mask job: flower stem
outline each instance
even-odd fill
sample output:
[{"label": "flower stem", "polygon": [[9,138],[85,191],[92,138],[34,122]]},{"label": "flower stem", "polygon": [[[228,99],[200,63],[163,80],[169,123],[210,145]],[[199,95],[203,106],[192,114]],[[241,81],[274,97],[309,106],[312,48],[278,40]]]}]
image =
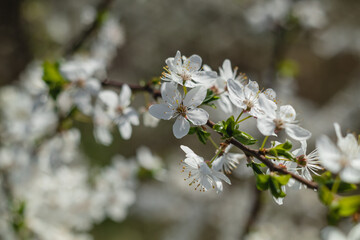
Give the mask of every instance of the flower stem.
[{"label": "flower stem", "polygon": [[236,124],[240,123],[252,117],[253,116],[250,116],[246,117],[238,121],[236,121]]},{"label": "flower stem", "polygon": [[334,183],[331,190],[332,193],[336,194],[340,185],[341,181],[339,175],[337,175],[335,179]]},{"label": "flower stem", "polygon": [[264,147],[268,138],[270,137],[268,136],[267,135],[264,139],[262,144],[260,148],[262,150]]},{"label": "flower stem", "polygon": [[244,112],[244,110],[237,116],[239,117],[237,117],[235,122],[237,122],[240,118]]},{"label": "flower stem", "polygon": [[183,84],[183,90],[186,96],[187,92],[187,89]]},{"label": "flower stem", "polygon": [[220,146],[217,150],[217,151],[214,157],[211,159],[210,164],[214,163],[213,162],[218,156],[222,151],[221,152],[221,148]]},{"label": "flower stem", "polygon": [[209,136],[209,139],[213,146],[217,149],[220,147],[218,146],[217,145],[214,140],[213,140],[211,136]]}]

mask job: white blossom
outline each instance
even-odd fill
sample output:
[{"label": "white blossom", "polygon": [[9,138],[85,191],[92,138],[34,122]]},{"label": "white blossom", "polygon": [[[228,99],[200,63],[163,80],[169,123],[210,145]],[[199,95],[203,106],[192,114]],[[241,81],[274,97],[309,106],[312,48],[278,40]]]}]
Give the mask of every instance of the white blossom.
[{"label": "white blossom", "polygon": [[99,93],[99,100],[97,104],[101,104],[100,105],[106,114],[106,116],[110,118],[114,124],[116,124],[123,139],[130,139],[132,133],[132,129],[131,125],[135,125],[135,126],[139,125],[139,121],[138,114],[134,108],[130,107],[131,90],[128,85],[124,85],[121,90],[120,94],[118,96],[114,91],[108,90],[104,90]]},{"label": "white blossom", "polygon": [[[314,175],[319,175],[318,171],[323,169],[320,165],[317,149],[314,150],[308,154],[307,153],[307,145],[306,141],[302,141],[301,144],[301,148],[297,149],[292,152],[296,157],[297,165],[297,173],[302,177],[312,182],[312,178],[311,173],[316,174]],[[307,188],[307,186],[303,184],[300,184],[300,188],[302,187]]]},{"label": "white blossom", "polygon": [[334,173],[339,174],[340,178],[346,182],[353,183],[360,183],[360,148],[356,139],[354,135],[349,133],[344,137],[342,136],[340,126],[338,123],[334,123],[335,129],[338,140],[336,145],[326,136],[322,136],[318,139],[316,143],[318,149],[320,162],[326,169]]},{"label": "white blossom", "polygon": [[272,101],[265,97],[265,95],[259,95],[259,103],[265,114],[259,116],[257,122],[257,126],[259,130],[263,135],[268,136],[277,136],[278,132],[284,129],[287,135],[296,140],[301,141],[309,139],[311,137],[311,133],[307,130],[297,125],[296,117],[296,113],[294,109],[291,105],[285,105],[278,108],[277,105],[272,104]]},{"label": "white blossom", "polygon": [[185,146],[181,145],[181,149],[186,153],[186,157],[183,162],[183,171],[189,176],[184,180],[190,179],[191,181],[189,185],[196,185],[195,190],[199,189],[201,191],[206,191],[212,188],[216,190],[217,193],[222,192],[223,189],[222,180],[229,184],[231,184],[230,180],[222,173],[214,170],[210,168],[203,158],[197,155],[189,148]]},{"label": "white blossom", "polygon": [[231,174],[231,173],[237,166],[242,159],[246,159],[246,158],[245,154],[235,153],[229,153],[229,151],[232,147],[232,145],[230,143],[225,149],[223,153],[213,161],[212,165],[212,169],[214,169],[216,171],[222,171],[226,173],[227,174]]},{"label": "white blossom", "polygon": [[176,83],[186,87],[193,88],[197,86],[211,86],[217,77],[217,73],[213,71],[205,71],[201,70],[202,61],[201,57],[197,55],[193,55],[183,60],[180,51],[177,52],[174,58],[169,58],[165,61],[167,65],[166,72],[163,73],[162,80]]},{"label": "white blossom", "polygon": [[197,107],[202,103],[206,96],[206,89],[199,87],[192,89],[183,97],[177,89],[177,86],[171,83],[164,83],[161,88],[161,92],[162,98],[165,103],[157,104],[150,106],[149,111],[153,116],[159,119],[170,120],[168,119],[177,118],[173,126],[173,132],[175,137],[179,139],[183,137],[188,134],[190,127],[189,121],[195,125],[205,125],[210,115],[206,111],[202,109]]},{"label": "white blossom", "polygon": [[[244,111],[250,113],[248,114],[255,117],[259,117],[265,113],[262,107],[259,103],[259,96],[267,96],[259,90],[259,87],[257,82],[249,80],[248,84],[244,86],[235,80],[229,79],[227,83],[229,93],[229,97],[232,103]],[[273,107],[276,107],[276,103],[268,99],[267,103]],[[271,89],[267,91],[272,91]]]},{"label": "white blossom", "polygon": [[96,96],[100,90],[101,86],[100,81],[93,76],[97,71],[101,71],[104,67],[99,61],[89,60],[80,60],[70,61],[63,64],[60,68],[61,73],[70,83],[67,87],[58,97],[58,103],[63,112],[68,112],[73,104],[77,106],[81,112],[89,116],[92,112],[92,96]]}]

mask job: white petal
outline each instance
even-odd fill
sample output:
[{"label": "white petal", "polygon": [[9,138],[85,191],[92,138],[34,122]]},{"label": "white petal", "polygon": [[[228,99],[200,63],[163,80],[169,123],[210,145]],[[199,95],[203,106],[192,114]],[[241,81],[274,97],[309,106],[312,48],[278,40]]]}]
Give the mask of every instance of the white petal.
[{"label": "white petal", "polygon": [[131,91],[130,87],[126,84],[124,84],[119,95],[119,102],[120,106],[125,107],[129,106],[130,105]]},{"label": "white petal", "polygon": [[277,198],[273,197],[274,201],[279,205],[283,205],[283,202],[284,198],[279,198],[281,197]]},{"label": "white petal", "polygon": [[249,82],[244,88],[244,93],[246,98],[248,99],[252,99],[257,95],[259,91],[259,87],[257,82],[255,81],[253,81],[249,80]]},{"label": "white petal", "polygon": [[197,156],[189,147],[182,145],[179,147],[186,153],[186,157],[189,158],[193,157],[197,157]]},{"label": "white petal", "polygon": [[126,140],[130,139],[132,132],[132,128],[130,122],[126,121],[123,121],[122,123],[118,125],[119,131],[123,139]]},{"label": "white petal", "polygon": [[353,183],[355,184],[360,183],[360,171],[357,170],[351,166],[346,166],[340,173],[340,178],[344,181],[348,183]]},{"label": "white petal", "polygon": [[98,96],[101,101],[109,107],[115,109],[117,107],[119,98],[118,99],[118,95],[113,91],[109,90],[104,90],[100,92]]},{"label": "white petal", "polygon": [[96,142],[100,143],[106,146],[109,146],[112,142],[113,138],[111,134],[111,133],[107,127],[99,126],[94,128],[94,135]]},{"label": "white petal", "polygon": [[276,113],[277,105],[272,101],[268,99],[265,95],[266,94],[261,93],[260,95],[259,93],[259,105],[263,112],[267,115],[274,119],[276,118]]},{"label": "white petal", "polygon": [[348,236],[348,240],[359,240],[360,238],[360,225],[359,223],[353,227],[350,232]]},{"label": "white petal", "polygon": [[257,121],[257,127],[260,132],[265,136],[278,136],[275,133],[275,124],[272,119],[268,118],[264,117],[266,118],[258,118]]},{"label": "white petal", "polygon": [[229,184],[230,185],[231,185],[231,181],[230,180],[226,175],[221,172],[213,171],[213,175]]},{"label": "white petal", "polygon": [[168,120],[172,118],[175,112],[174,110],[169,107],[169,105],[165,104],[154,104],[149,107],[149,113],[156,118],[161,119]]},{"label": "white petal", "polygon": [[243,102],[245,99],[244,91],[243,88],[244,88],[241,84],[234,80],[230,79],[228,79],[227,85],[230,97],[229,95],[229,97],[232,102],[233,102],[236,106],[238,102],[239,103]]},{"label": "white petal", "polygon": [[318,150],[320,160],[322,165],[328,170],[334,173],[335,173],[339,172],[342,167],[340,162],[342,157],[341,153],[340,152],[333,142],[326,136],[321,136],[316,142],[316,146]]},{"label": "white petal", "polygon": [[[209,71],[203,72],[205,71],[200,71],[192,74],[192,79],[196,82],[202,85],[209,86],[211,86],[217,78],[217,73],[214,71]],[[185,82],[189,82],[191,81],[187,81]]]},{"label": "white petal", "polygon": [[219,99],[215,103],[224,113],[228,113],[228,114],[233,112],[233,108],[228,96],[223,94],[222,94]]},{"label": "white petal", "polygon": [[194,108],[196,109],[189,110],[186,115],[189,121],[193,123],[195,125],[205,125],[207,121],[209,118],[209,114],[204,110],[200,108]]},{"label": "white petal", "polygon": [[183,117],[182,116],[178,116],[173,126],[173,133],[175,137],[179,139],[187,135],[189,131],[190,127],[190,123]]},{"label": "white petal", "polygon": [[183,102],[184,106],[186,106],[189,108],[195,108],[201,104],[204,100],[206,96],[207,92],[206,88],[202,87],[198,87],[191,89],[186,95]]},{"label": "white petal", "polygon": [[234,77],[233,72],[231,66],[231,64],[230,60],[226,59],[223,63],[222,68],[219,69],[220,74],[222,78],[226,81],[229,79],[233,79]]},{"label": "white petal", "polygon": [[325,227],[321,232],[322,239],[327,240],[345,240],[347,239],[345,235],[335,227]]},{"label": "white petal", "polygon": [[184,61],[184,67],[190,72],[198,71],[201,67],[202,61],[201,57],[197,55],[193,55]]},{"label": "white petal", "polygon": [[309,139],[311,137],[311,133],[307,130],[295,124],[286,124],[285,129],[285,131],[287,134],[289,136],[295,140],[296,140],[300,141]]},{"label": "white petal", "polygon": [[280,107],[279,115],[280,113],[280,118],[288,122],[293,122],[296,118],[296,113],[294,108],[290,105],[285,105],[283,106]]},{"label": "white petal", "polygon": [[161,87],[161,92],[162,98],[166,104],[167,104],[174,108],[181,104],[182,100],[182,97],[180,93],[177,89],[177,85],[173,83],[170,83],[166,82],[168,83],[163,83]]},{"label": "white petal", "polygon": [[90,79],[86,82],[86,86],[85,86],[87,91],[91,93],[92,95],[96,95],[100,90],[101,89],[101,85],[99,81],[100,80],[94,79],[96,78],[92,78]]},{"label": "white petal", "polygon": [[126,117],[130,123],[137,126],[138,124],[139,126],[139,117],[137,112],[131,107],[127,108],[126,108],[123,113],[124,117]]}]

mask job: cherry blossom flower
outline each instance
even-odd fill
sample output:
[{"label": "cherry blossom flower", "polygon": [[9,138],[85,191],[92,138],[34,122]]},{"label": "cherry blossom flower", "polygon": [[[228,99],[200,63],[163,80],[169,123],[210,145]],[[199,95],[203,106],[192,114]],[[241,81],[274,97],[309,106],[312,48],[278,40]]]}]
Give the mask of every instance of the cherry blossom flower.
[{"label": "cherry blossom flower", "polygon": [[232,147],[231,143],[230,145],[227,146],[222,154],[213,161],[212,165],[212,169],[214,169],[216,171],[222,171],[226,173],[227,174],[231,174],[232,171],[236,168],[239,163],[240,160],[246,158],[245,154],[235,153],[229,153],[229,151]]},{"label": "cherry blossom flower", "polygon": [[187,146],[181,145],[181,149],[186,153],[186,157],[183,162],[183,170],[181,170],[189,175],[185,180],[191,179],[190,186],[194,184],[196,185],[195,190],[199,189],[204,192],[212,188],[216,190],[217,193],[222,192],[223,186],[221,180],[225,181],[226,183],[231,184],[230,180],[222,173],[214,170],[210,168],[203,158],[197,155]]},{"label": "cherry blossom flower", "polygon": [[74,61],[71,61],[64,64],[60,67],[60,72],[70,83],[67,87],[67,89],[60,94],[58,98],[58,103],[63,112],[68,112],[73,104],[74,104],[78,107],[80,111],[87,115],[91,114],[93,109],[91,104],[92,96],[94,96],[100,91],[101,85],[99,80],[93,77],[96,71],[103,69],[103,65],[99,62],[94,60],[78,60]]},{"label": "cherry blossom flower", "polygon": [[[244,86],[235,80],[229,79],[227,83],[229,93],[229,97],[232,103],[244,111],[250,113],[248,114],[252,116],[257,117],[264,115],[264,111],[259,103],[259,97],[262,95],[267,96],[259,90],[259,87],[257,82],[249,80],[248,84]],[[275,93],[272,89],[268,89],[267,92],[270,97],[271,90],[272,92],[271,94],[274,99]],[[276,103],[273,101],[268,101],[270,105],[276,106]]]},{"label": "cherry blossom flower", "polygon": [[[301,144],[301,148],[297,149],[292,152],[296,157],[297,161],[297,170],[299,171],[299,175],[304,178],[312,182],[312,178],[311,173],[315,174],[316,175],[320,175],[316,172],[323,169],[320,165],[320,161],[319,161],[317,149],[314,150],[308,154],[306,154],[307,150],[307,145],[306,141],[302,141]],[[307,186],[303,184],[300,184],[300,188],[302,187],[307,188]]]},{"label": "cherry blossom flower", "polygon": [[177,86],[172,83],[164,83],[161,88],[161,92],[162,98],[166,103],[156,104],[150,106],[149,111],[151,115],[159,119],[170,120],[168,119],[177,118],[173,126],[173,132],[175,137],[179,139],[183,137],[188,134],[190,127],[189,121],[195,125],[205,125],[210,115],[206,111],[197,107],[202,103],[206,96],[206,89],[201,87],[195,88],[191,90],[183,97],[177,89]]},{"label": "cherry blossom flower", "polygon": [[301,141],[309,139],[311,137],[311,133],[307,130],[297,125],[296,117],[296,113],[294,109],[291,105],[284,105],[279,108],[275,105],[264,95],[259,95],[259,103],[265,114],[263,115],[259,115],[257,122],[257,126],[259,130],[263,135],[268,136],[277,136],[278,132],[284,129],[287,135],[296,140]]},{"label": "cherry blossom flower", "polygon": [[132,129],[131,125],[139,125],[139,120],[137,112],[131,107],[129,107],[130,103],[131,94],[131,90],[128,85],[124,85],[119,95],[117,95],[114,91],[108,90],[104,90],[99,93],[99,104],[101,104],[105,113],[118,127],[120,133],[122,137],[126,140],[130,138],[132,133]]},{"label": "cherry blossom flower", "polygon": [[208,86],[212,85],[215,80],[217,76],[217,73],[213,71],[205,71],[201,70],[202,61],[201,57],[197,55],[193,55],[188,58],[182,59],[180,51],[177,52],[174,58],[168,58],[166,61],[167,67],[161,79],[165,81],[175,82],[176,83],[186,87],[193,88],[197,86]]},{"label": "cherry blossom flower", "polygon": [[318,139],[316,143],[318,149],[320,162],[326,169],[334,173],[338,173],[341,179],[346,182],[353,183],[360,183],[360,148],[356,139],[354,135],[349,133],[344,137],[342,136],[340,126],[338,123],[334,123],[335,129],[338,140],[337,141],[337,146],[326,136],[322,136]]}]

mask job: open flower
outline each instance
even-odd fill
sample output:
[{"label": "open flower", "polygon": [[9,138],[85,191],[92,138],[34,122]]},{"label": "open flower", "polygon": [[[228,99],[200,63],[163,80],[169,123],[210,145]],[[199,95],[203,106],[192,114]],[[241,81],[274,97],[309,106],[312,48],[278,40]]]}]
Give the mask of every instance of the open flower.
[{"label": "open flower", "polygon": [[297,125],[296,117],[296,113],[294,109],[291,105],[284,105],[277,109],[277,105],[273,105],[271,101],[264,95],[259,95],[259,103],[265,114],[259,116],[257,122],[257,126],[259,130],[263,135],[268,136],[277,136],[277,133],[284,129],[287,135],[296,140],[301,141],[309,139],[311,137],[311,133],[307,130]]},{"label": "open flower", "polygon": [[104,112],[112,121],[114,123],[118,126],[119,131],[122,137],[126,140],[130,138],[132,133],[132,129],[131,125],[139,125],[139,120],[137,112],[131,107],[129,107],[130,103],[131,94],[131,90],[128,85],[123,85],[122,90],[118,96],[114,91],[108,90],[104,90],[99,93],[99,100],[98,102],[104,111]]},{"label": "open flower", "polygon": [[177,52],[174,58],[168,58],[166,61],[167,66],[166,70],[163,74],[162,80],[167,81],[174,82],[178,84],[182,85],[186,87],[193,88],[197,86],[210,86],[217,77],[217,73],[213,71],[205,71],[201,70],[202,61],[201,57],[197,55],[193,55],[183,60],[180,51]]},{"label": "open flower", "polygon": [[[258,83],[254,81],[249,80],[248,84],[244,86],[235,80],[229,79],[227,83],[229,95],[230,100],[234,105],[247,112],[252,116],[257,117],[264,115],[264,111],[259,103],[259,99],[260,95],[265,96],[259,89]],[[271,104],[274,109],[276,106],[275,102],[268,99],[268,104]],[[270,88],[266,91],[271,91],[275,94]]]},{"label": "open flower", "polygon": [[94,60],[90,60],[84,61],[76,60],[78,61],[71,61],[64,64],[60,67],[60,72],[70,83],[67,87],[65,91],[60,94],[58,102],[59,106],[64,112],[68,112],[73,104],[77,106],[81,112],[87,115],[91,114],[93,109],[91,104],[92,96],[94,96],[100,91],[101,87],[100,81],[94,77],[95,72],[102,70],[103,66],[100,62]]},{"label": "open flower", "polygon": [[231,174],[232,171],[236,168],[239,163],[240,160],[246,158],[245,154],[235,153],[229,153],[229,149],[230,150],[232,146],[230,143],[225,149],[223,153],[219,154],[219,158],[218,156],[213,162],[212,165],[212,169],[214,169],[216,171],[222,171],[226,173],[227,174]]},{"label": "open flower", "polygon": [[347,134],[345,138],[342,136],[339,124],[335,123],[335,129],[338,140],[337,142],[337,146],[326,136],[322,136],[318,139],[316,143],[318,149],[320,162],[326,169],[334,173],[339,173],[340,178],[346,182],[353,183],[360,183],[360,148],[356,139],[353,134]]},{"label": "open flower", "polygon": [[157,118],[161,119],[168,120],[172,118],[177,118],[173,126],[173,132],[175,137],[179,139],[183,137],[188,134],[190,127],[189,121],[195,125],[205,125],[210,115],[206,111],[197,107],[202,103],[206,96],[206,89],[201,87],[195,88],[191,90],[183,97],[177,89],[177,85],[170,83],[164,83],[161,88],[161,92],[162,98],[165,102],[165,103],[151,105],[149,109],[150,114]]},{"label": "open flower", "polygon": [[188,147],[181,145],[181,149],[186,153],[186,158],[183,162],[183,172],[187,172],[188,176],[185,180],[191,179],[190,186],[194,184],[196,185],[195,190],[199,189],[204,192],[212,188],[216,190],[217,193],[222,192],[223,186],[221,180],[225,181],[226,183],[231,184],[230,180],[222,173],[214,170],[209,167],[202,157],[197,155]]},{"label": "open flower", "polygon": [[[306,154],[307,149],[307,145],[306,141],[301,141],[301,148],[297,149],[292,152],[296,157],[297,167],[298,172],[300,176],[312,182],[312,178],[311,173],[315,174],[316,175],[320,175],[316,172],[323,169],[320,165],[320,161],[319,161],[317,149],[314,150],[308,154]],[[307,186],[304,184],[300,184],[300,188],[302,187],[306,188]]]}]

